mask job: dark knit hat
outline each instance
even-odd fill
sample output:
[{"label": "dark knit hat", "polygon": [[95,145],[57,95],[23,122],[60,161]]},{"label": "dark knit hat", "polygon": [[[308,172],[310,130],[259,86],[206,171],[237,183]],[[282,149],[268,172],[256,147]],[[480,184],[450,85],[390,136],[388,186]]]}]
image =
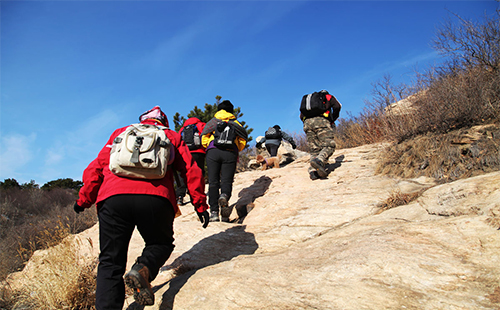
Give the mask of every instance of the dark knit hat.
[{"label": "dark knit hat", "polygon": [[275,128],[277,130],[281,130],[281,127],[278,125],[274,125],[273,128]]},{"label": "dark knit hat", "polygon": [[218,111],[223,110],[224,110],[229,113],[233,113],[234,111],[234,107],[232,103],[228,100],[224,100],[217,106]]}]

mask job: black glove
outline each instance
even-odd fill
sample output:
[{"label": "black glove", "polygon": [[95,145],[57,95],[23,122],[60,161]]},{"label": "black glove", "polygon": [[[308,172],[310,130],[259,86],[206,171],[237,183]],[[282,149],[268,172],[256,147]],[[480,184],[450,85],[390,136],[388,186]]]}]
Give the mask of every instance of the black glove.
[{"label": "black glove", "polygon": [[199,218],[202,224],[202,227],[205,228],[208,226],[209,222],[209,215],[208,211],[203,211],[205,212],[197,212]]},{"label": "black glove", "polygon": [[294,144],[292,144],[292,148],[295,149],[296,149],[297,146]]},{"label": "black glove", "polygon": [[74,210],[77,214],[84,211],[86,209],[80,206],[76,203],[74,205]]}]

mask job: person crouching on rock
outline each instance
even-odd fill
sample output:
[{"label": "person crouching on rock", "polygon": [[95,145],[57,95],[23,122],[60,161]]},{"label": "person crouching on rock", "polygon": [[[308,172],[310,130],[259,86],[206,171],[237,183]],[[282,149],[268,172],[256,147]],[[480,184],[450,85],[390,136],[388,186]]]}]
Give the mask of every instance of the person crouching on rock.
[{"label": "person crouching on rock", "polygon": [[269,127],[265,134],[264,138],[261,138],[257,143],[256,148],[260,148],[263,143],[271,157],[276,157],[278,153],[278,150],[281,145],[282,140],[288,141],[291,145],[293,149],[296,149],[296,145],[294,139],[289,135],[281,130],[281,127],[278,125],[274,125],[273,127]]}]

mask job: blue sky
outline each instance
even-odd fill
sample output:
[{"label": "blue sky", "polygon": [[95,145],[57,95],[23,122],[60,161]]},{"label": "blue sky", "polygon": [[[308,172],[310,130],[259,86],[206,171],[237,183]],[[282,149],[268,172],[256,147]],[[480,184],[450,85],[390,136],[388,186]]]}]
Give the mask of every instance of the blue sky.
[{"label": "blue sky", "polygon": [[207,103],[213,104],[217,95],[232,101],[245,114],[242,118],[253,130],[254,139],[269,127],[278,124],[290,133],[303,133],[298,110],[301,97],[307,93],[327,88],[344,105],[340,116],[358,115],[371,95],[372,84],[389,73],[395,82],[411,81],[415,67],[423,68],[443,61],[430,45],[437,27],[454,13],[466,18],[480,19],[486,14],[492,14],[500,5],[495,1],[50,1],[2,1],[1,6],[0,180],[13,177],[21,184],[33,180],[40,185],[61,178],[80,180],[84,169],[96,156],[114,129],[137,121],[140,114],[158,104],[166,112],[173,127],[172,116],[177,112],[185,116],[195,105],[201,108]]}]

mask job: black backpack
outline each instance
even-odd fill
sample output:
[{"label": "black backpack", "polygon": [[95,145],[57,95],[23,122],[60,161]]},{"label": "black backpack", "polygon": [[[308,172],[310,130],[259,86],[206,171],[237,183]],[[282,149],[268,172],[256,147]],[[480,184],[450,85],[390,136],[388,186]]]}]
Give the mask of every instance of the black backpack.
[{"label": "black backpack", "polygon": [[267,131],[265,133],[265,138],[268,139],[281,139],[281,132],[275,128],[273,127],[269,127]]},{"label": "black backpack", "polygon": [[181,136],[184,141],[190,150],[195,150],[201,148],[201,137],[197,127],[196,124],[190,124],[192,125],[187,125],[183,130]]},{"label": "black backpack", "polygon": [[319,92],[315,92],[311,94],[304,95],[301,102],[300,111],[306,118],[320,116],[328,110],[326,99],[326,93]]},{"label": "black backpack", "polygon": [[219,148],[224,149],[233,149],[235,145],[236,133],[234,127],[227,122],[222,121],[218,121],[216,128],[214,132],[214,145]]}]

